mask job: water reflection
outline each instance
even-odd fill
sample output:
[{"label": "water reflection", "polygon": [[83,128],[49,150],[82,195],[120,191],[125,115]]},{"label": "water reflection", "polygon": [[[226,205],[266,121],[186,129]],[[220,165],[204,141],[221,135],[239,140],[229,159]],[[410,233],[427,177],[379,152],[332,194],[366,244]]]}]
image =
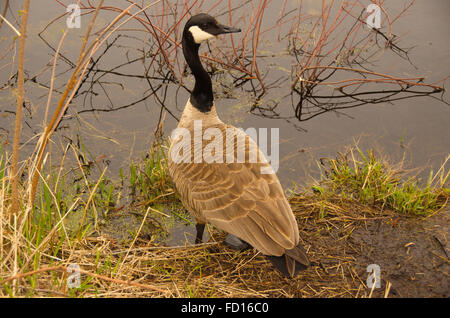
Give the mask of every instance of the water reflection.
[{"label": "water reflection", "polygon": [[[426,14],[419,10],[403,17],[410,2],[387,4],[382,30],[368,30],[364,23],[367,13],[359,1],[325,1],[325,7],[309,1],[270,1],[246,1],[229,8],[226,1],[211,3],[188,1],[188,6],[181,2],[170,5],[163,0],[159,5],[138,15],[113,35],[91,60],[72,102],[58,126],[62,135],[75,141],[80,133],[90,146],[103,153],[118,166],[130,155],[130,144],[137,154],[148,146],[151,134],[159,127],[166,113],[165,132],[171,131],[179,117],[192,85],[180,48],[180,33],[186,12],[210,11],[221,20],[232,22],[245,30],[240,37],[224,37],[210,43],[203,52],[203,62],[213,77],[216,99],[225,120],[245,126],[264,127],[280,126],[283,140],[280,148],[282,157],[289,162],[280,173],[285,182],[296,178],[304,172],[292,173],[291,169],[308,170],[312,164],[296,169],[300,148],[312,150],[311,157],[323,153],[326,146],[328,155],[332,155],[338,143],[344,143],[365,131],[365,124],[332,120],[330,115],[354,119],[366,111],[356,110],[362,106],[370,107],[369,119],[376,113],[381,117],[391,111],[384,106],[391,104],[400,105],[405,101],[417,100],[417,107],[424,102],[448,106],[439,77],[429,80],[420,64],[425,61],[414,59],[414,50],[399,37],[405,24]],[[33,35],[29,38],[29,47],[37,49],[28,53],[26,119],[28,140],[40,133],[50,80],[52,55],[57,51],[59,30],[65,21],[63,6],[53,1],[46,0],[47,7],[31,6]],[[83,30],[72,34],[60,56],[55,74],[54,95],[59,96],[76,63],[76,55]],[[0,134],[3,140],[9,140],[14,112],[14,89],[16,76],[13,70],[9,76],[1,75],[2,114]],[[102,9],[96,28],[101,29],[129,4],[115,0]],[[5,39],[1,44],[6,51],[0,66],[7,65],[14,53],[12,42]],[[94,8],[89,1],[81,1],[85,28]],[[444,122],[436,131],[430,131],[430,139],[449,131]],[[448,47],[448,40],[436,32],[429,37]],[[17,19],[18,4],[10,3],[10,20]],[[449,145],[445,142],[434,146],[433,153],[447,151]],[[389,139],[395,138],[397,126],[384,128]],[[433,116],[449,115],[446,109],[436,109]],[[12,36],[3,25],[1,34]],[[110,149],[111,141],[118,146],[115,152]],[[446,68],[435,63],[433,71]],[[432,4],[439,13],[440,2]],[[411,131],[411,125],[401,129]],[[380,135],[379,131],[373,130],[373,134]],[[316,130],[325,127],[321,133]]]}]

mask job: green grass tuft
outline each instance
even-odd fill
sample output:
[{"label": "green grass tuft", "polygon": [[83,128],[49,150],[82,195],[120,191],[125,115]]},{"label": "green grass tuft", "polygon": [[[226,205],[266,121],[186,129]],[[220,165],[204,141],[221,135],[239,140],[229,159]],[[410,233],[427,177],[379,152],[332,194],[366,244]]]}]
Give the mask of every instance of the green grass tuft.
[{"label": "green grass tuft", "polygon": [[[362,203],[374,206],[381,206],[382,209],[387,208],[409,215],[427,215],[434,212],[444,206],[449,197],[450,191],[446,186],[449,175],[445,170],[445,163],[435,175],[431,170],[425,185],[421,185],[421,180],[414,177],[407,178],[404,182],[400,177],[404,173],[400,170],[392,168],[389,164],[376,157],[372,149],[366,153],[357,148],[357,159],[352,149],[347,156],[340,155],[337,159],[327,159],[326,168],[323,172],[322,182],[328,186],[330,191],[356,199]],[[321,194],[324,190],[321,186],[315,185],[312,190]]]}]

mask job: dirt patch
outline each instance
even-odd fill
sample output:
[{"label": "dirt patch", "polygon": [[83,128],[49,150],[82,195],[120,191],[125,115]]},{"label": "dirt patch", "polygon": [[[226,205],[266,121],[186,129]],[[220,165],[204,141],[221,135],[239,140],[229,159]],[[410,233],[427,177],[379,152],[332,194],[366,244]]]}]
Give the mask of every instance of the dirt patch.
[{"label": "dirt patch", "polygon": [[[354,206],[351,213],[350,206],[341,203],[340,213],[315,220],[312,216],[318,211],[314,208],[304,218],[302,236],[310,245],[310,254],[315,266],[303,279],[323,291],[313,296],[338,297],[442,297],[449,297],[449,243],[449,208],[428,218],[403,217],[393,212],[386,211],[382,214],[365,206]],[[380,286],[372,289],[367,286],[367,277],[372,274],[366,271],[370,264],[378,264],[380,271]],[[316,284],[318,276],[322,284]]]},{"label": "dirt patch", "polygon": [[391,283],[389,295],[401,297],[449,297],[449,267],[448,256],[449,252],[448,237],[449,231],[448,212],[439,214],[424,220],[420,220],[408,218],[400,218],[392,220],[372,220],[354,231],[348,240],[348,244],[353,246],[361,252],[354,254],[357,260],[355,268],[359,271],[364,272],[368,264],[378,264],[380,268],[381,288],[373,292],[375,296],[382,296],[381,291],[385,292],[387,283]]}]

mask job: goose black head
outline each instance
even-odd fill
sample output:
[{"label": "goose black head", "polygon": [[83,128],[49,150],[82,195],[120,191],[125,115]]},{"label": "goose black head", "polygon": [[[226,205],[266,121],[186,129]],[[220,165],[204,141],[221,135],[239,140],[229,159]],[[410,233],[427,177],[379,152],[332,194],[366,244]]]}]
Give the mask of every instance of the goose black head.
[{"label": "goose black head", "polygon": [[184,57],[192,72],[195,78],[195,85],[190,97],[190,101],[193,106],[202,112],[209,112],[213,105],[214,98],[213,94],[211,78],[202,65],[198,53],[201,42],[222,34],[240,32],[241,30],[236,28],[225,26],[217,22],[216,19],[207,14],[201,13],[190,18],[185,25],[183,32],[182,44]]},{"label": "goose black head", "polygon": [[216,19],[209,15],[204,13],[199,14],[191,17],[186,24],[183,32],[184,37],[187,37],[197,44],[221,34],[240,32],[240,29],[227,26],[218,23]]}]

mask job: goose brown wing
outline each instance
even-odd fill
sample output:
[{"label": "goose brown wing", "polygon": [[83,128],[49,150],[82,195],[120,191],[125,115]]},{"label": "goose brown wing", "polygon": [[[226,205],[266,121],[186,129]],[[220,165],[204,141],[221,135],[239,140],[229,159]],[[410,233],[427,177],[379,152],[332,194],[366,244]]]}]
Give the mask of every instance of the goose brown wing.
[{"label": "goose brown wing", "polygon": [[[297,223],[277,177],[274,173],[267,174],[261,173],[266,169],[271,169],[261,154],[261,162],[249,163],[248,149],[255,143],[246,135],[245,151],[247,152],[245,163],[181,163],[177,164],[170,162],[169,169],[185,207],[197,218],[210,223],[221,229],[238,237],[247,242],[264,254],[279,256],[284,254],[285,250],[294,248],[298,243],[299,239]],[[243,151],[236,141],[234,147],[236,156],[238,150]]]}]

